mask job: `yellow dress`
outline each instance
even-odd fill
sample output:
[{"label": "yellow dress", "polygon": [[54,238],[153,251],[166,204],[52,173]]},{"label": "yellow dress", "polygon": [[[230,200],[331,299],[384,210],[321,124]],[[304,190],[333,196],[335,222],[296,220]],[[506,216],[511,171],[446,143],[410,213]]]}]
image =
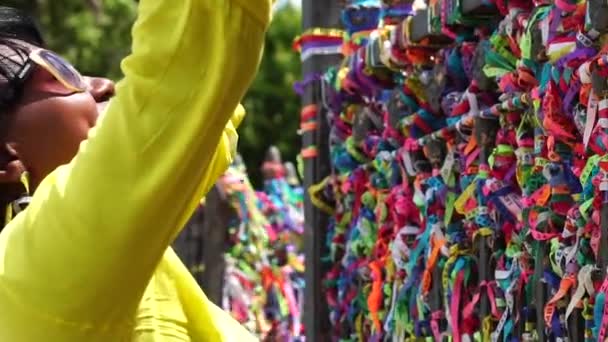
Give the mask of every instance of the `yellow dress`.
[{"label": "yellow dress", "polygon": [[271,0],[141,0],[139,16],[133,30],[133,53],[121,64],[126,78],[117,85],[117,93],[103,118],[70,164],[60,167],[45,179],[36,191],[29,207],[12,221],[0,235],[0,342],[229,341],[256,340],[227,314],[209,302],[192,277],[169,246],[202,197],[231,162],[236,144],[236,127],[245,113],[238,104],[256,73],[261,54],[264,36],[270,20]]}]

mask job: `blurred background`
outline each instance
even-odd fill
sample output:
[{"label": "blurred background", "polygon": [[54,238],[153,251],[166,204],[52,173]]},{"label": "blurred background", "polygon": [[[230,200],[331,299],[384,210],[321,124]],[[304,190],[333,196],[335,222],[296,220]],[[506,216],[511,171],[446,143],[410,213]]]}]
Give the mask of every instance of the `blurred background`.
[{"label": "blurred background", "polygon": [[[256,188],[261,187],[263,181],[259,166],[263,163],[267,147],[273,145],[278,147],[285,161],[294,161],[301,145],[298,134],[300,99],[292,89],[293,83],[300,77],[301,63],[298,56],[292,49],[292,41],[301,31],[301,17],[299,0],[280,0],[276,2],[274,20],[267,36],[266,48],[260,71],[243,103],[249,114],[239,130],[240,136],[239,150],[246,164],[251,181]],[[60,53],[76,66],[84,75],[103,76],[117,80],[121,78],[120,60],[129,53],[131,41],[130,32],[131,26],[136,16],[137,0],[3,0],[1,4],[24,9],[35,16],[41,25],[50,49]]]}]

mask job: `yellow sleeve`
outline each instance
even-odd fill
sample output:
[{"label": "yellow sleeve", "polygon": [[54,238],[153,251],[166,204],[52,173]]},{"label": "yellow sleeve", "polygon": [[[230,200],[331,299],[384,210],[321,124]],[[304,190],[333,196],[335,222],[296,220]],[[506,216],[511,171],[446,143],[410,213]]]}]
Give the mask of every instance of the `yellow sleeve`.
[{"label": "yellow sleeve", "polygon": [[0,291],[32,312],[34,317],[43,317],[70,325],[90,325],[107,327],[129,323],[148,281],[165,250],[196,206],[198,201],[230,163],[236,144],[235,128],[245,115],[238,104],[256,73],[270,16],[271,0],[141,0],[139,7],[139,17],[133,29],[133,53],[121,64],[126,78],[117,85],[117,97],[112,100],[103,119],[81,146],[79,153],[71,163],[60,168],[44,180],[36,192],[29,208],[10,224],[0,238]]},{"label": "yellow sleeve", "polygon": [[240,104],[237,107],[230,120],[233,125],[233,127],[238,129],[243,120],[246,115],[246,112],[244,107]]}]

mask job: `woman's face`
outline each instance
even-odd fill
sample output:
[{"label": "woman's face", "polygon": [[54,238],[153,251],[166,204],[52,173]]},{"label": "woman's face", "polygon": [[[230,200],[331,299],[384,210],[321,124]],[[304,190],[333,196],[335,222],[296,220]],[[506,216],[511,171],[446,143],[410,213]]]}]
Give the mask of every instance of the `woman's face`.
[{"label": "woman's face", "polygon": [[50,73],[41,67],[37,67],[27,79],[23,87],[23,94],[16,106],[11,110],[6,142],[10,150],[13,150],[25,168],[30,173],[32,185],[36,186],[43,178],[59,166],[68,163],[77,153],[80,143],[87,138],[88,131],[94,127],[99,116],[101,107],[114,95],[114,83],[108,79],[84,77],[89,89],[84,92],[74,92],[68,89]]}]

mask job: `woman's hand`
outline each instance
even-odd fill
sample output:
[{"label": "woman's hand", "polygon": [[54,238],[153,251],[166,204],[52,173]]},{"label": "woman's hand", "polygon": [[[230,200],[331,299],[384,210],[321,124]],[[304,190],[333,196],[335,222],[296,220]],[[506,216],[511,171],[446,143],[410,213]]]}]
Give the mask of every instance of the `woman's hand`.
[{"label": "woman's hand", "polygon": [[26,170],[24,165],[18,158],[17,154],[11,146],[7,144],[4,148],[0,153],[2,159],[6,161],[3,166],[0,166],[0,184],[20,183],[21,176]]}]

